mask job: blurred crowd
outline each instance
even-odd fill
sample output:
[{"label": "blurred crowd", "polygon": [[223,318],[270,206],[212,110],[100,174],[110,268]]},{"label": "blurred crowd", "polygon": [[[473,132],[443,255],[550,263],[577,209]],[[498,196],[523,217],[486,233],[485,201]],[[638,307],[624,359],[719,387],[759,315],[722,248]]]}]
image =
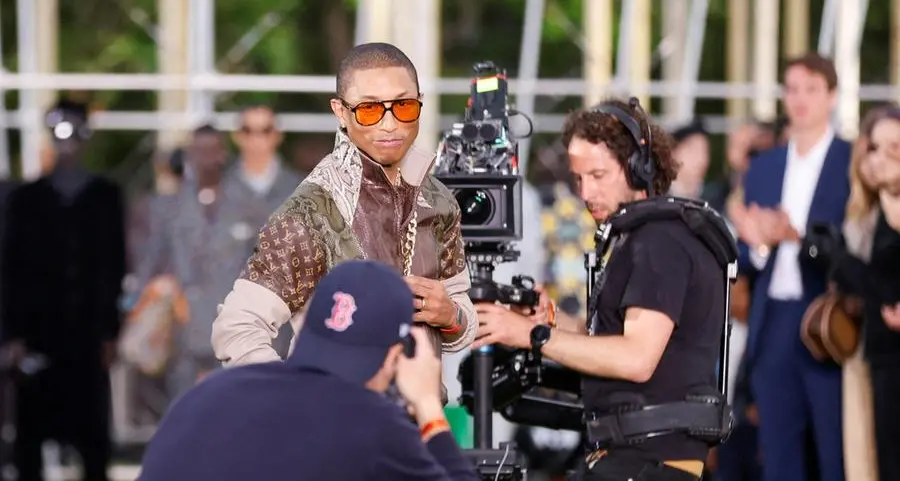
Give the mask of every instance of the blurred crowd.
[{"label": "blurred crowd", "polygon": [[[900,449],[900,268],[900,217],[900,110],[890,104],[867,111],[857,139],[840,140],[830,126],[838,79],[831,61],[810,54],[785,68],[784,119],[774,123],[746,121],[728,133],[724,159],[713,158],[702,119],[672,130],[681,169],[670,194],[704,200],[725,216],[742,248],[741,274],[732,291],[730,398],[738,420],[730,440],[711,453],[707,466],[711,478],[723,481],[776,480],[900,480],[900,462],[892,458]],[[109,372],[115,365],[127,370],[132,387],[122,401],[129,404],[127,422],[154,424],[172,401],[219,365],[209,340],[216,311],[255,245],[257,231],[304,177],[278,155],[282,138],[273,108],[254,104],[241,111],[239,129],[229,134],[206,125],[193,130],[184,146],[157,162],[157,188],[127,205],[118,186],[86,171],[79,163],[90,132],[86,106],[61,101],[48,115],[56,159],[45,177],[24,185],[0,184],[4,244],[1,258],[3,367],[18,389],[6,381],[3,400],[4,423],[15,427],[20,479],[39,479],[43,441],[52,438],[73,446],[89,479],[102,479],[112,453],[109,422],[111,410]],[[583,252],[593,249],[594,222],[573,189],[560,147],[547,146],[535,155],[540,182],[525,184],[523,201],[524,227],[520,261],[498,266],[495,280],[508,283],[513,274],[527,274],[545,286],[560,308],[560,315],[585,319]],[[533,471],[556,479],[572,468],[579,437],[538,428],[508,426],[505,437],[515,439],[529,455]],[[860,332],[850,335],[844,355],[816,353],[793,318],[823,316],[807,309],[825,295],[839,304]],[[454,381],[461,355],[446,358],[444,375],[454,400]],[[286,327],[274,344],[280,355],[286,355],[293,332]],[[10,437],[5,434],[0,444],[0,461],[8,461]],[[318,159],[329,147],[308,156]],[[238,152],[231,154],[228,134]]]}]

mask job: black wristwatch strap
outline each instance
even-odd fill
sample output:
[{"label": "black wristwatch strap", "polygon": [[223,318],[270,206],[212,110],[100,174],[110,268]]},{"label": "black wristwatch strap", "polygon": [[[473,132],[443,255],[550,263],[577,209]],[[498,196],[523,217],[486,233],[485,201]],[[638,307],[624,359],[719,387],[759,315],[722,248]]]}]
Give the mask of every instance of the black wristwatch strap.
[{"label": "black wristwatch strap", "polygon": [[539,324],[532,329],[530,340],[532,354],[538,358],[541,354],[541,348],[549,341],[552,329],[549,325]]}]

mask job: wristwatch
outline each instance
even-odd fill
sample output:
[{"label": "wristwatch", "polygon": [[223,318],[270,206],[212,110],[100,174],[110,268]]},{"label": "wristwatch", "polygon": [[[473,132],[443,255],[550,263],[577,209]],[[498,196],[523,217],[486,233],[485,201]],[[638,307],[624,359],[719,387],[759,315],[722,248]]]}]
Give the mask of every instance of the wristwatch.
[{"label": "wristwatch", "polygon": [[537,324],[530,332],[530,339],[532,354],[536,357],[540,357],[542,347],[550,340],[552,329],[549,325],[543,324]]}]

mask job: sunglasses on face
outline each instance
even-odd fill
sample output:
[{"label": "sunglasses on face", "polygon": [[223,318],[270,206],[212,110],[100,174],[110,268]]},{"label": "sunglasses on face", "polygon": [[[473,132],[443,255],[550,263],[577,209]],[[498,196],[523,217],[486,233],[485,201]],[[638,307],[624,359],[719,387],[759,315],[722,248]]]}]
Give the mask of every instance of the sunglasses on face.
[{"label": "sunglasses on face", "polygon": [[272,134],[275,130],[274,126],[268,126],[261,128],[255,129],[245,125],[240,127],[240,132],[247,135],[268,135]]},{"label": "sunglasses on face", "polygon": [[395,119],[400,122],[407,123],[416,121],[419,117],[421,112],[422,102],[417,99],[412,98],[408,99],[400,99],[388,101],[372,101],[360,102],[353,107],[344,100],[340,99],[345,108],[349,109],[354,115],[356,122],[360,125],[366,127],[376,125],[383,119],[387,112],[391,112]]}]

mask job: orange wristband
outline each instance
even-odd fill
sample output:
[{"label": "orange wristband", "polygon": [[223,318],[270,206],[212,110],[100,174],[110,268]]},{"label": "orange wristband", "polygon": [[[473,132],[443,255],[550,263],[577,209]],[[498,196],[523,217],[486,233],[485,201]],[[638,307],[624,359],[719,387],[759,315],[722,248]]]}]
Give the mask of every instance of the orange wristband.
[{"label": "orange wristband", "polygon": [[548,314],[548,325],[553,328],[557,328],[556,319],[556,312],[557,308],[554,302],[551,299]]},{"label": "orange wristband", "polygon": [[457,313],[456,317],[455,322],[452,327],[446,328],[439,328],[440,332],[446,334],[454,334],[459,332],[462,328],[462,314],[461,310],[457,307]]},{"label": "orange wristband", "polygon": [[433,420],[425,424],[420,430],[420,434],[423,439],[427,438],[437,431],[449,430],[450,428],[449,424],[446,419],[442,418]]},{"label": "orange wristband", "polygon": [[441,327],[440,332],[446,334],[454,334],[460,331],[461,329],[461,325],[457,323],[453,327],[449,328],[442,328]]}]

